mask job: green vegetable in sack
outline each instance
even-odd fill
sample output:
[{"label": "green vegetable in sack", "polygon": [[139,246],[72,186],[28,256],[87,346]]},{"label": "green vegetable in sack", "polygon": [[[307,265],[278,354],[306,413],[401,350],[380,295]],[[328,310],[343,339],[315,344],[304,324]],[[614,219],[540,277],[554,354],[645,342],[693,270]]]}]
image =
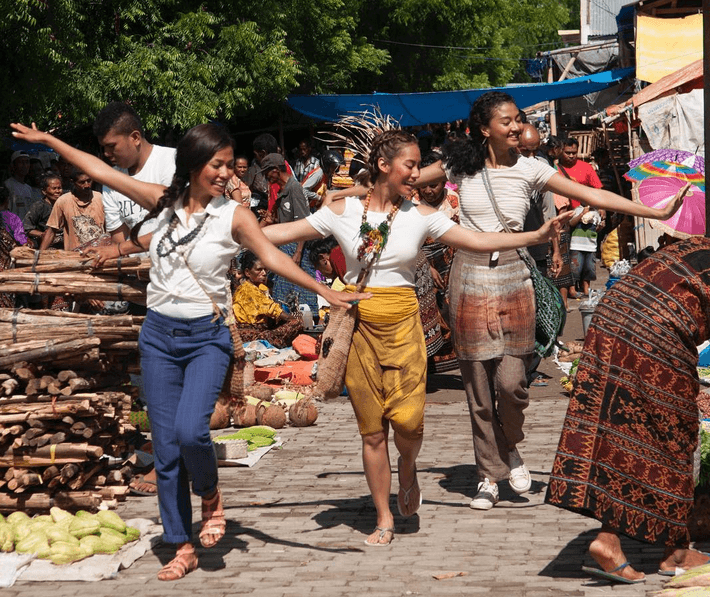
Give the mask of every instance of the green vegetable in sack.
[{"label": "green vegetable in sack", "polygon": [[69,532],[74,536],[79,539],[87,535],[98,534],[100,531],[100,522],[94,517],[90,515],[87,517],[75,517],[69,527]]},{"label": "green vegetable in sack", "polygon": [[29,523],[31,520],[29,516],[24,512],[20,511],[17,511],[12,513],[6,518],[6,522],[14,526],[21,522],[24,523]]},{"label": "green vegetable in sack", "polygon": [[51,550],[46,535],[39,531],[37,531],[16,544],[15,549],[18,553],[36,554],[37,557],[41,559],[49,557]]},{"label": "green vegetable in sack", "polygon": [[126,527],[125,535],[126,537],[126,542],[131,542],[137,540],[140,536],[141,533],[140,530],[134,527]]},{"label": "green vegetable in sack", "polygon": [[100,537],[106,539],[115,539],[118,543],[119,541],[121,546],[126,543],[126,536],[125,534],[110,528],[102,527]]},{"label": "green vegetable in sack", "polygon": [[57,542],[68,543],[77,547],[80,545],[78,538],[68,532],[68,530],[59,525],[55,525],[44,530],[51,546],[52,545]]},{"label": "green vegetable in sack", "polygon": [[103,553],[114,553],[120,549],[124,545],[125,538],[119,538],[109,533],[107,533],[104,529],[99,536],[100,542],[100,547]]},{"label": "green vegetable in sack", "polygon": [[95,553],[104,553],[100,551],[102,544],[100,537],[97,535],[88,535],[80,538],[80,546],[88,555],[92,555]]},{"label": "green vegetable in sack", "polygon": [[58,507],[51,507],[50,510],[50,514],[52,518],[55,523],[59,523],[63,521],[70,521],[75,517],[71,513]]},{"label": "green vegetable in sack", "polygon": [[269,426],[263,425],[253,426],[245,430],[251,433],[252,437],[259,436],[273,438],[276,433],[276,429]]},{"label": "green vegetable in sack", "polygon": [[15,525],[11,525],[13,529],[14,533],[14,540],[16,543],[22,540],[31,534],[31,523],[29,517],[26,521],[22,520],[18,520],[18,521]]},{"label": "green vegetable in sack", "polygon": [[86,557],[86,553],[80,546],[78,541],[74,544],[65,542],[57,541],[50,546],[50,551],[52,556],[59,555],[70,557],[70,561],[76,561],[85,557]]},{"label": "green vegetable in sack", "polygon": [[248,451],[251,451],[261,447],[269,446],[277,442],[272,437],[260,436],[254,436],[248,440]]},{"label": "green vegetable in sack", "polygon": [[101,527],[113,529],[120,533],[124,533],[126,529],[126,525],[119,515],[112,511],[107,510],[103,511],[99,511],[96,516],[101,526]]},{"label": "green vegetable in sack", "polygon": [[14,531],[12,526],[6,522],[2,522],[0,525],[0,551],[8,553],[14,551]]}]

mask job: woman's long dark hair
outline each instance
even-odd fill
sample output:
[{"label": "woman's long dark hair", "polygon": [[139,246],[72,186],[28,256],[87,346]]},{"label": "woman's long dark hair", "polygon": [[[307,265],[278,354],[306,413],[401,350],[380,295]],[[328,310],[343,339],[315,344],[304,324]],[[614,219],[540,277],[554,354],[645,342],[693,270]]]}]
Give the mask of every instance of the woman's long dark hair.
[{"label": "woman's long dark hair", "polygon": [[137,241],[140,229],[143,223],[158,216],[167,207],[171,207],[178,199],[187,197],[190,173],[201,168],[211,160],[215,153],[226,147],[234,147],[234,141],[225,128],[216,124],[206,123],[191,128],[178,144],[175,158],[176,170],[171,183],[159,200],[142,221],[135,225],[131,231],[130,238],[133,243],[138,245]]},{"label": "woman's long dark hair", "polygon": [[451,171],[453,175],[474,175],[483,169],[487,155],[485,139],[480,128],[489,124],[497,108],[501,105],[507,103],[515,103],[513,97],[506,93],[497,91],[483,93],[473,104],[470,113],[468,123],[470,138],[465,140],[456,141],[444,146],[443,151],[446,164]]}]

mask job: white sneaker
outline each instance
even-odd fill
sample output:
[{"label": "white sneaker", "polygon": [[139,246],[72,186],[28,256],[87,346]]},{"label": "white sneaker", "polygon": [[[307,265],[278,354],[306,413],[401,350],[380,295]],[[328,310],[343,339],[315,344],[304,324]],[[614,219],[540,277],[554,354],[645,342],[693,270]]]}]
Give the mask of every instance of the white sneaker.
[{"label": "white sneaker", "polygon": [[531,487],[532,480],[530,474],[517,449],[513,449],[509,455],[509,464],[510,468],[509,477],[509,482],[510,486],[516,494],[521,495],[529,491]]},{"label": "white sneaker", "polygon": [[470,503],[470,507],[474,509],[489,510],[499,501],[499,491],[496,483],[492,483],[486,478],[478,484],[478,491],[476,495]]}]

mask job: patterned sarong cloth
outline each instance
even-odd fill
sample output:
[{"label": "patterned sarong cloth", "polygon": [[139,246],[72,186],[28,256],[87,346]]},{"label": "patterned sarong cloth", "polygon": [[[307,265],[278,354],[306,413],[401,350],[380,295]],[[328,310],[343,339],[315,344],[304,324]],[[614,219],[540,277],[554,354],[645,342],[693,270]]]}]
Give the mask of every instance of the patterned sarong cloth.
[{"label": "patterned sarong cloth", "polygon": [[695,237],[670,246],[645,260],[608,290],[596,310],[587,335],[550,480],[546,502],[594,518],[628,536],[651,543],[679,546],[688,545],[687,521],[693,505],[693,454],[698,440],[698,411],[696,399],[699,389],[696,346],[710,337],[710,239]]},{"label": "patterned sarong cloth", "polygon": [[345,381],[361,434],[367,435],[383,431],[387,420],[396,432],[408,439],[416,439],[422,435],[426,392],[426,356],[423,331],[415,292],[410,288],[366,288],[364,292],[372,292],[375,296],[359,304],[358,322],[355,329],[347,364]]},{"label": "patterned sarong cloth", "polygon": [[298,316],[272,327],[268,323],[245,324],[237,323],[237,328],[241,339],[244,344],[255,340],[264,340],[278,348],[286,348],[290,346],[295,338],[302,333],[304,328],[302,319]]},{"label": "patterned sarong cloth", "polygon": [[497,260],[492,262],[490,254],[478,254],[459,250],[456,254],[451,271],[449,289],[451,326],[456,352],[460,360],[481,361],[499,358],[504,355],[515,356],[524,356],[533,352],[535,327],[535,297],[529,270],[516,251],[501,252]]},{"label": "patterned sarong cloth", "polygon": [[569,230],[564,230],[560,233],[559,248],[562,260],[562,267],[555,277],[551,274],[552,262],[552,256],[550,252],[547,256],[547,276],[557,288],[568,288],[574,284],[574,281],[571,270],[569,250],[570,236]]},{"label": "patterned sarong cloth", "polygon": [[[275,275],[273,281],[273,285],[271,293],[273,299],[283,304],[287,303],[291,293],[297,293],[299,297],[298,304],[307,304],[312,313],[318,313],[317,295],[313,292],[297,285],[280,276]],[[307,249],[304,249],[301,259],[300,266],[305,272],[315,279],[316,274],[316,270],[309,258]],[[291,243],[278,247],[280,250],[290,256],[294,256],[298,243]]]},{"label": "patterned sarong cloth", "polygon": [[415,276],[415,287],[425,340],[427,357],[431,357],[439,351],[443,344],[443,339],[440,324],[440,319],[435,288],[428,261],[424,253],[421,249],[418,255]]},{"label": "patterned sarong cloth", "polygon": [[449,325],[449,313],[448,284],[451,266],[456,250],[438,241],[427,239],[422,249],[429,263],[440,274],[445,288],[436,290],[436,297],[442,341],[441,346],[434,354],[427,352],[429,358],[428,363],[428,373],[441,373],[458,369],[458,360],[454,350],[451,331]]}]

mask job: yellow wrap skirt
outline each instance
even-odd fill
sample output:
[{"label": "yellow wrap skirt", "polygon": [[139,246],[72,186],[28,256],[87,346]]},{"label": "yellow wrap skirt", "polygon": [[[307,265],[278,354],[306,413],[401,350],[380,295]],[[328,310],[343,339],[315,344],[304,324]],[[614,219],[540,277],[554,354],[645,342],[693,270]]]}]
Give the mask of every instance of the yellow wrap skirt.
[{"label": "yellow wrap skirt", "polygon": [[375,296],[359,303],[359,316],[348,358],[345,382],[356,417],[361,435],[368,435],[383,431],[389,422],[395,432],[408,439],[416,439],[422,436],[426,390],[426,375],[427,363],[424,336],[417,299],[413,288],[366,288],[364,292],[370,292]]}]

